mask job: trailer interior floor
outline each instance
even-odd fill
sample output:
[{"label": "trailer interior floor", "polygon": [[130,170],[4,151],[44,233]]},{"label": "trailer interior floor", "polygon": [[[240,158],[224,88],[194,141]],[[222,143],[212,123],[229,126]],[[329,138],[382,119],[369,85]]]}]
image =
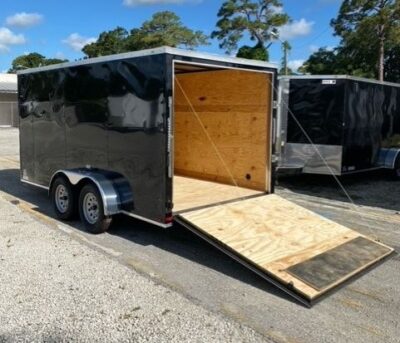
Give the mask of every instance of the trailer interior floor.
[{"label": "trailer interior floor", "polygon": [[200,208],[224,203],[264,194],[266,193],[255,190],[218,183],[180,176],[174,176],[173,196],[174,202],[174,213],[180,213],[189,210],[200,209]]},{"label": "trailer interior floor", "polygon": [[219,183],[195,179],[187,177],[174,175],[174,213],[181,213],[187,211],[224,203],[234,201],[265,194],[266,193],[254,190],[235,186],[226,185]]}]

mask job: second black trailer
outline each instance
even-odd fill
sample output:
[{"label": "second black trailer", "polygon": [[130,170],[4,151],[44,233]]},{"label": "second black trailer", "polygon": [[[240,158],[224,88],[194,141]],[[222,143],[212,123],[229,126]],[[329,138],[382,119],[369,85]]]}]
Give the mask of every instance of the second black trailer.
[{"label": "second black trailer", "polygon": [[400,178],[400,85],[397,84],[347,76],[327,75],[323,76],[313,75],[307,76],[280,77],[280,85],[281,109],[279,117],[279,132],[280,168],[285,169],[289,168],[300,169],[305,173],[326,174],[340,175],[380,168],[392,169]]}]

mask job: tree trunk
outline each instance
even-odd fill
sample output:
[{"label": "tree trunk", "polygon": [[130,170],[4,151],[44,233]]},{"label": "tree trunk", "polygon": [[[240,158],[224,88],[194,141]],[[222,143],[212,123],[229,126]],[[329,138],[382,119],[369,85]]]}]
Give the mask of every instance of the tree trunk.
[{"label": "tree trunk", "polygon": [[379,52],[379,81],[384,81],[384,59],[385,55],[384,44],[384,39],[382,38],[380,39]]}]

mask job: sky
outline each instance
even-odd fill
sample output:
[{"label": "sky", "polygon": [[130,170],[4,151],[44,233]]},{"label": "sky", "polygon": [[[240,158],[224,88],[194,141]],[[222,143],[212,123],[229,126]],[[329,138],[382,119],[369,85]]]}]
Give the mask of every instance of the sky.
[{"label": "sky", "polygon": [[[0,0],[0,72],[6,72],[10,67],[12,61],[15,57],[33,52],[37,52],[49,58],[60,58],[74,60],[84,57],[81,51],[82,46],[95,40],[101,32],[120,26],[129,29],[140,26],[144,21],[149,19],[155,12],[169,10],[178,14],[184,24],[192,29],[201,30],[209,36],[214,29],[217,21],[217,12],[224,0],[78,0],[71,0],[64,2],[52,0]],[[311,53],[322,47],[332,48],[338,44],[338,38],[334,36],[329,23],[332,18],[336,17],[341,1],[337,0],[283,0],[283,9],[291,18],[291,22],[280,31],[280,38],[290,42],[292,49],[289,58],[289,65],[294,71],[306,60]],[[281,43],[277,40],[270,48],[270,61],[280,63],[282,56]],[[210,45],[197,48],[197,50],[211,53],[224,54],[216,40],[211,40]],[[240,44],[250,44],[245,38]]]}]

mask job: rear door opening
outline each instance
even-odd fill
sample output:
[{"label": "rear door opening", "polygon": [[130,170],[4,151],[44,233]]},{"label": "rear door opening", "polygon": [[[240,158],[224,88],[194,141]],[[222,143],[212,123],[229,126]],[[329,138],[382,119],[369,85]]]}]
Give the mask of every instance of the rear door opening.
[{"label": "rear door opening", "polygon": [[174,168],[173,191],[174,213],[263,194],[271,192],[271,132],[272,110],[271,102],[272,94],[272,74],[265,72],[211,67],[202,65],[178,62],[174,63],[174,96],[173,100],[174,112]]}]

